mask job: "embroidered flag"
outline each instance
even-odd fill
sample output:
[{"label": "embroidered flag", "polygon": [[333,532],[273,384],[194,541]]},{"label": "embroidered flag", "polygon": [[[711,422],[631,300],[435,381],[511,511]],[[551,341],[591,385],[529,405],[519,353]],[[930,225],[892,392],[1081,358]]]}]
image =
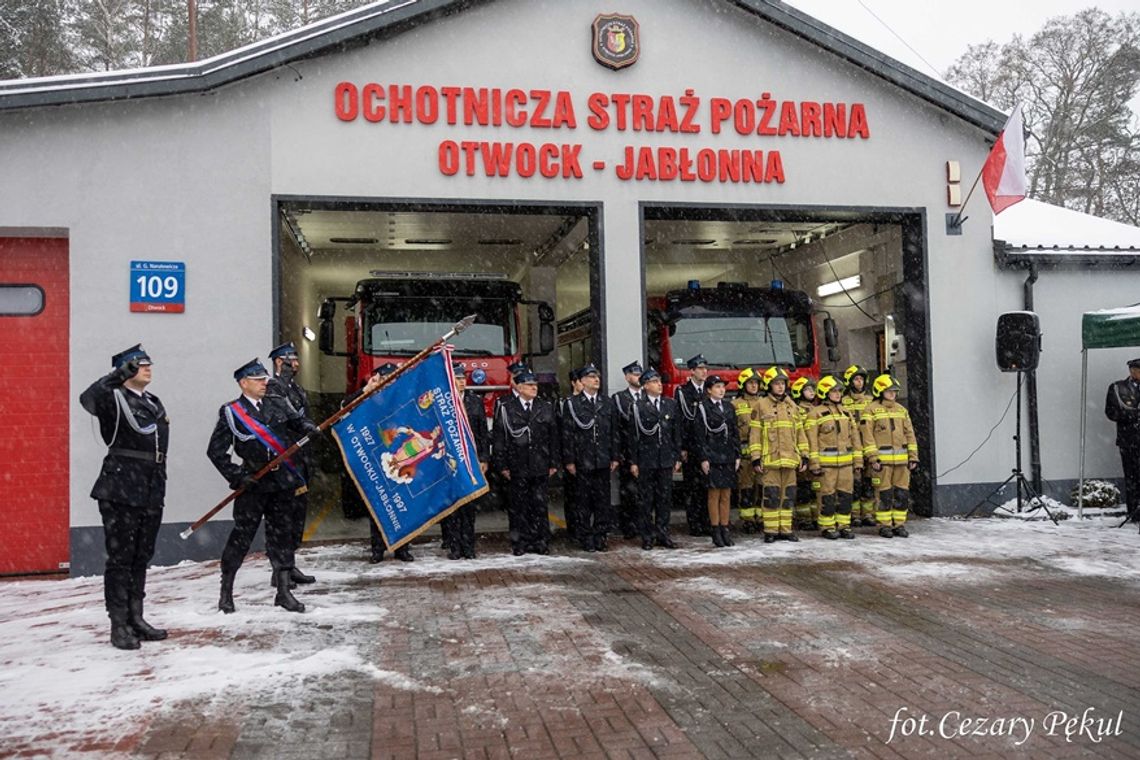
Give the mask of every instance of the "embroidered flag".
[{"label": "embroidered flag", "polygon": [[451,512],[489,490],[478,465],[473,434],[454,385],[450,351],[445,349],[429,356],[397,377],[395,381],[371,396],[332,429],[347,468],[387,545],[395,550]]}]

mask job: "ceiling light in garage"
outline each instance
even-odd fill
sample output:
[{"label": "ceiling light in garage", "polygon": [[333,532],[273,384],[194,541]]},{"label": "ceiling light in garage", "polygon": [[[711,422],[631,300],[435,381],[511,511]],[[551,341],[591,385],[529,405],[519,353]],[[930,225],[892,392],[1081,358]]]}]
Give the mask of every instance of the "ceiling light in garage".
[{"label": "ceiling light in garage", "polygon": [[500,245],[504,246],[509,245],[519,245],[523,243],[523,240],[519,239],[513,239],[504,238],[500,239],[478,239],[478,245]]},{"label": "ceiling light in garage", "polygon": [[692,245],[696,246],[705,245],[710,245],[716,242],[714,239],[677,239],[672,241],[674,245]]},{"label": "ceiling light in garage", "polygon": [[316,340],[316,333],[307,325],[303,327],[303,336],[306,340],[311,342]]},{"label": "ceiling light in garage", "polygon": [[733,241],[731,245],[738,246],[746,246],[769,245],[774,245],[779,241],[775,239],[742,239]]},{"label": "ceiling light in garage", "polygon": [[452,243],[452,239],[405,239],[405,244],[410,245],[447,245]]},{"label": "ceiling light in garage", "polygon": [[329,243],[342,244],[355,244],[370,245],[379,242],[377,238],[355,237],[333,237],[329,238]]},{"label": "ceiling light in garage", "polygon": [[822,284],[817,287],[817,296],[822,297],[833,295],[841,292],[853,290],[861,287],[861,276],[859,274]]}]

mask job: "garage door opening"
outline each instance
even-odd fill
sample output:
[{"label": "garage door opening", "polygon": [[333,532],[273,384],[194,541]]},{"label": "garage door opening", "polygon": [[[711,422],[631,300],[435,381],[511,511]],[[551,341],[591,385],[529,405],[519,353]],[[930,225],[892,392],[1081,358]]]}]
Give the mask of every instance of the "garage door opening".
[{"label": "garage door opening", "polygon": [[649,362],[662,372],[667,392],[689,379],[685,359],[702,352],[714,373],[724,376],[735,389],[735,377],[745,366],[785,365],[795,377],[839,373],[854,363],[874,373],[890,371],[905,388],[899,399],[910,411],[920,443],[921,466],[912,484],[916,512],[930,515],[932,503],[933,429],[929,383],[928,329],[924,221],[920,210],[837,210],[653,205],[642,208],[646,343]]},{"label": "garage door opening", "polygon": [[[475,312],[476,325],[453,340],[455,360],[467,366],[470,390],[483,395],[489,414],[495,397],[507,390],[507,366],[524,360],[539,377],[541,393],[555,395],[561,375],[552,332],[556,321],[578,310],[597,309],[600,302],[598,224],[600,209],[594,205],[404,202],[293,197],[275,198],[277,255],[276,322],[280,339],[296,341],[301,361],[299,382],[309,394],[312,418],[319,421],[335,412],[345,394],[359,388],[376,365],[405,360],[447,331],[458,319]],[[332,440],[316,441],[306,540],[367,536],[367,521],[343,517],[362,515],[356,493],[342,481],[343,464]],[[591,340],[600,351],[601,335]]]}]

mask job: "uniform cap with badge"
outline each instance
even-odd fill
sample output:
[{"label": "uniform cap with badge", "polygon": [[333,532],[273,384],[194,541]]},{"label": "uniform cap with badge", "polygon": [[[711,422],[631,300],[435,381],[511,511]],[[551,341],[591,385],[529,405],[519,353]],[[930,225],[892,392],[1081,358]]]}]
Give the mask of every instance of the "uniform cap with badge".
[{"label": "uniform cap with badge", "polygon": [[661,380],[661,374],[651,367],[645,370],[640,377],[640,386],[643,387],[650,382],[654,380]]},{"label": "uniform cap with badge", "polygon": [[113,369],[118,369],[129,362],[134,361],[140,366],[152,365],[152,360],[139,343],[111,357]]},{"label": "uniform cap with badge", "polygon": [[701,353],[688,359],[686,363],[687,368],[691,369],[695,369],[699,367],[707,367],[708,363],[704,356]]},{"label": "uniform cap with badge", "polygon": [[270,374],[258,358],[254,358],[234,371],[233,375],[236,382],[245,379],[268,379]]},{"label": "uniform cap with badge", "polygon": [[578,370],[579,377],[584,378],[590,375],[595,375],[600,377],[600,372],[594,364],[590,363],[585,365]]},{"label": "uniform cap with badge", "polygon": [[282,344],[272,349],[268,356],[271,362],[279,358],[289,360],[298,359],[298,352],[293,342],[290,341]]},{"label": "uniform cap with badge", "polygon": [[517,385],[528,384],[537,384],[537,378],[535,374],[528,370],[526,370],[515,376],[514,381]]},{"label": "uniform cap with badge", "polygon": [[641,375],[644,371],[644,370],[639,361],[635,361],[622,367],[622,372],[627,375],[630,374]]},{"label": "uniform cap with badge", "polygon": [[387,362],[373,369],[372,373],[381,377],[391,374],[399,368],[395,363]]}]

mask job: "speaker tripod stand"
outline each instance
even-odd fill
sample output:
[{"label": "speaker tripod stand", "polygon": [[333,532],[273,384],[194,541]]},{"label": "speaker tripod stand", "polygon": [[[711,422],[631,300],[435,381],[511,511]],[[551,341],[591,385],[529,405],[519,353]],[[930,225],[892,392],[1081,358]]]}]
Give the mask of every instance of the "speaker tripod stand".
[{"label": "speaker tripod stand", "polygon": [[[1024,514],[1030,514],[1041,509],[1055,525],[1059,525],[1058,519],[1048,508],[1041,497],[1024,476],[1021,467],[1021,394],[1023,371],[1017,371],[1018,379],[1016,390],[1015,432],[1013,438],[1015,445],[1015,466],[1008,477],[972,508],[964,517],[970,518],[982,505],[987,503],[996,508],[1001,504],[992,500],[1011,482],[1016,484],[1017,498],[1017,513],[1023,515],[1023,501],[1032,506]],[[1023,500],[1023,492],[1027,498]]]}]

